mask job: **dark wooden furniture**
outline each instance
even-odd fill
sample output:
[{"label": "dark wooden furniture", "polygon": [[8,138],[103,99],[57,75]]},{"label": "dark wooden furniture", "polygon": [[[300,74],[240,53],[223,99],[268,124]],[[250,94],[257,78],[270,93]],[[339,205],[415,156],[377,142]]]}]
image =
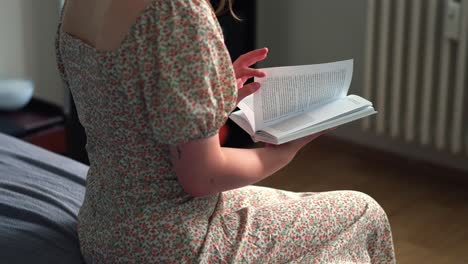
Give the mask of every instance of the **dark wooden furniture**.
[{"label": "dark wooden furniture", "polygon": [[33,98],[27,106],[19,110],[11,112],[7,111],[0,111],[0,132],[16,137],[59,154],[66,154],[65,131],[63,110],[57,106],[46,102],[39,99]]}]

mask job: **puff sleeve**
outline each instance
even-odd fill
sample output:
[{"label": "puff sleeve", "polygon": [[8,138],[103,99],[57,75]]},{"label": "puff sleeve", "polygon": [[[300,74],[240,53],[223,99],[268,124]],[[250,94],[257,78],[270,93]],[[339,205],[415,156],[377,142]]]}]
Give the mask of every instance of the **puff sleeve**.
[{"label": "puff sleeve", "polygon": [[142,51],[141,61],[142,75],[146,85],[142,86],[145,108],[148,114],[148,122],[157,141],[161,143],[175,145],[202,138],[206,138],[215,135],[226,120],[231,111],[235,108],[237,96],[237,87],[230,57],[225,45],[221,29],[215,16],[208,3],[203,0],[177,0],[173,1],[155,1],[154,8],[154,15],[145,22],[140,30],[141,40],[147,44]]}]

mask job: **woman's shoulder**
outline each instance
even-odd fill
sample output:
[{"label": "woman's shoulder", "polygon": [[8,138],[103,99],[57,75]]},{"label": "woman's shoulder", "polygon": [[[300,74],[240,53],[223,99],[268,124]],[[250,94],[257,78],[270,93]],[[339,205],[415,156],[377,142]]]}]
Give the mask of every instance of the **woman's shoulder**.
[{"label": "woman's shoulder", "polygon": [[135,23],[129,33],[136,35],[133,37],[143,40],[155,40],[151,36],[156,37],[162,33],[171,34],[180,29],[186,31],[193,31],[199,34],[218,35],[222,36],[222,31],[214,11],[209,1],[205,0],[151,0],[145,8],[136,19]]}]

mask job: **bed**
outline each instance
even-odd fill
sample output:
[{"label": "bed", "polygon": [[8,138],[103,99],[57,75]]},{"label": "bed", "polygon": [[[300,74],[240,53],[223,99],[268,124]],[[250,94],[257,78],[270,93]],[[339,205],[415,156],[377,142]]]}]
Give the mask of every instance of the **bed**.
[{"label": "bed", "polygon": [[4,134],[0,133],[0,263],[72,263],[84,263],[80,253],[76,229],[77,214],[84,197],[87,166],[65,157],[53,153]]}]

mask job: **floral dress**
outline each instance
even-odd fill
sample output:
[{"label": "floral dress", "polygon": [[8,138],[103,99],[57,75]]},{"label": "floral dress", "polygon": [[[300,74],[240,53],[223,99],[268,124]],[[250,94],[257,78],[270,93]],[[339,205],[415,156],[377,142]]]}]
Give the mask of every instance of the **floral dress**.
[{"label": "floral dress", "polygon": [[114,51],[100,51],[60,29],[57,36],[57,61],[65,84],[70,90],[75,101],[79,118],[87,134],[87,149],[90,161],[85,199],[78,217],[78,232],[82,253],[87,263],[359,263],[395,263],[390,226],[385,213],[375,201],[365,194],[347,191],[320,193],[296,193],[268,188],[250,186],[199,198],[192,197],[185,192],[179,183],[170,161],[169,146],[215,135],[236,105],[237,87],[231,61],[225,46],[221,29],[209,4],[203,0],[152,0],[140,14],[118,49]]}]

